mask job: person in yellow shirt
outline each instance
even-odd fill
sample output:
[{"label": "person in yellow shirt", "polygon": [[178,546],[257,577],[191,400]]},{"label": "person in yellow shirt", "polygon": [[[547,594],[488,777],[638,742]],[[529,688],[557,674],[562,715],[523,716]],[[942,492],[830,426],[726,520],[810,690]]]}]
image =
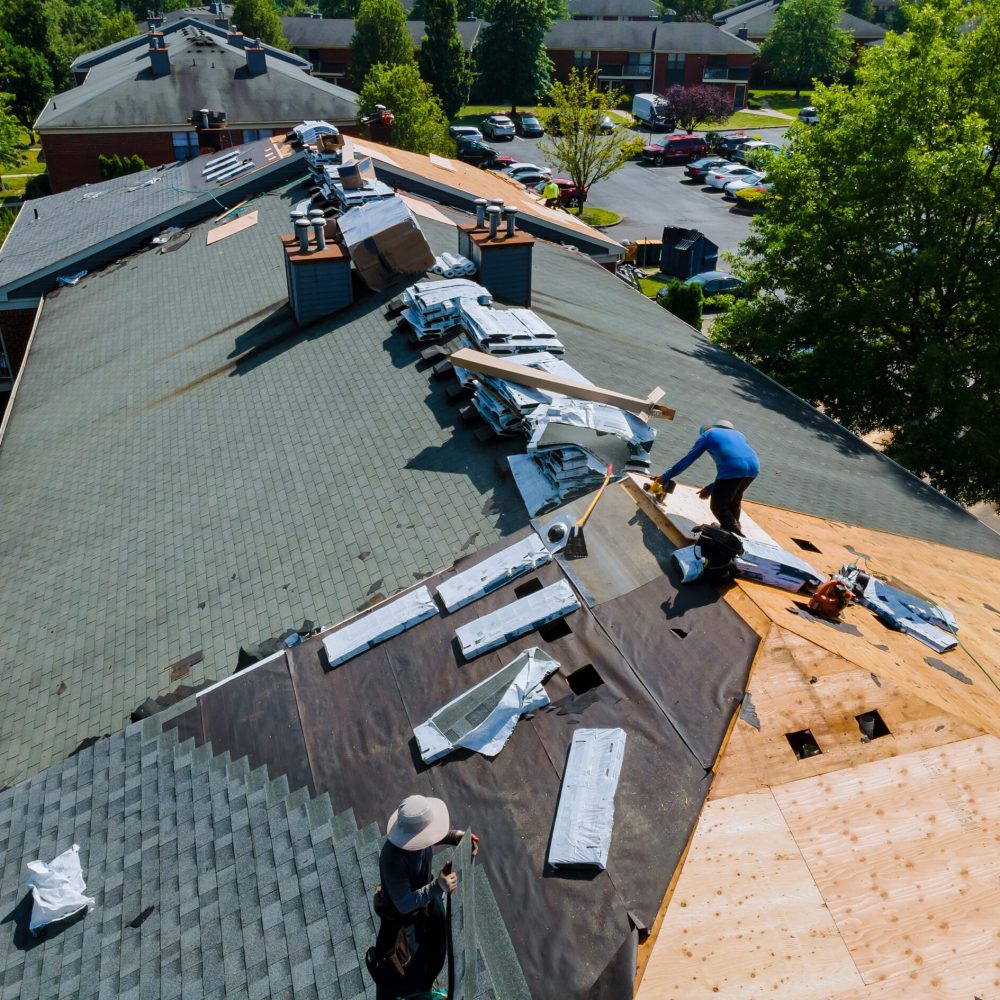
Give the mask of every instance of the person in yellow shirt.
[{"label": "person in yellow shirt", "polygon": [[560,191],[558,186],[551,177],[546,183],[543,189],[542,194],[544,201],[546,207],[553,208],[559,207],[560,201]]}]

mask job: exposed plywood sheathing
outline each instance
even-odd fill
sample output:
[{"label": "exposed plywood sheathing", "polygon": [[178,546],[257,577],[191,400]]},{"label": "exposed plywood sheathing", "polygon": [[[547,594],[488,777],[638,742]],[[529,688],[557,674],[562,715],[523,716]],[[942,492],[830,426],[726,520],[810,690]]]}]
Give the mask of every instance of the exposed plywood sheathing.
[{"label": "exposed plywood sheathing", "polygon": [[[958,619],[961,648],[939,655],[915,639],[888,629],[869,610],[856,605],[847,609],[840,624],[830,624],[804,613],[805,598],[742,579],[736,585],[770,621],[819,647],[904,688],[949,713],[985,731],[1000,735],[1000,608],[1000,563],[989,557],[927,541],[857,527],[763,505],[746,503],[745,510],[779,545],[793,552],[801,551],[794,538],[809,542],[819,551],[803,553],[816,569],[831,575],[846,563],[858,562],[863,569],[886,576],[893,584],[948,607]],[[680,545],[679,529],[670,523],[670,496],[664,508],[641,490],[641,477],[633,477],[629,490],[635,501]],[[703,519],[709,524],[713,517],[705,502]]]},{"label": "exposed plywood sheathing", "polygon": [[1000,933],[996,920],[1000,858],[1000,741],[990,735],[981,737],[789,783],[780,787],[713,800],[706,805],[638,993],[638,1000],[775,997],[799,1000],[987,999],[1000,995]]},{"label": "exposed plywood sheathing", "polygon": [[824,1000],[833,994],[864,985],[845,945],[770,790],[709,802],[705,807],[636,1000],[688,1000],[768,997],[777,1000]]},{"label": "exposed plywood sheathing", "polygon": [[251,211],[231,221],[208,230],[206,237],[206,243],[210,245],[256,225],[258,221],[258,211]]},{"label": "exposed plywood sheathing", "polygon": [[[720,762],[710,795],[714,799],[783,784],[795,780],[981,735],[979,728],[946,712],[888,680],[882,678],[775,625],[763,645],[747,689],[760,728],[741,718],[737,720],[727,749]],[[813,734],[822,754],[798,760],[785,735],[806,729]],[[891,734],[868,740],[855,717],[876,710]]]}]

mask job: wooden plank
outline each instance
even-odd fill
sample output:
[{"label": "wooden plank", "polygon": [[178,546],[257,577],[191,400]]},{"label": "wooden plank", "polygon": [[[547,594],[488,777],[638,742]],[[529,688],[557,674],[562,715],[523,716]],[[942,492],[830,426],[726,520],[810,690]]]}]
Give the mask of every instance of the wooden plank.
[{"label": "wooden plank", "polygon": [[880,997],[939,996],[942,984],[961,984],[965,998],[997,996],[997,921],[1000,866],[1000,742],[993,736],[981,737],[794,783],[772,790],[782,814],[865,982],[882,988],[870,995]]},{"label": "wooden plank", "polygon": [[[957,741],[981,735],[983,731],[894,684],[775,625],[763,645],[747,688],[761,729],[740,718],[736,723],[730,743],[720,762],[710,797],[722,798]],[[785,734],[809,729],[823,753],[804,759],[797,759]],[[877,710],[891,734],[866,741],[855,716]]]},{"label": "wooden plank", "polygon": [[228,237],[256,225],[258,220],[258,211],[251,211],[232,221],[209,230],[206,239],[207,245],[211,245]]},{"label": "wooden plank", "polygon": [[863,982],[770,791],[766,791],[709,802],[705,808],[670,905],[638,991],[636,1000],[693,1000],[725,998],[776,998],[782,1000],[824,1000],[835,993],[863,988]]},{"label": "wooden plank", "polygon": [[659,403],[664,391],[658,388],[653,390],[646,400],[602,388],[565,379],[504,359],[466,348],[462,348],[452,354],[450,359],[453,365],[475,372],[488,375],[532,388],[565,394],[574,398],[609,404],[640,415],[646,414],[667,419],[673,419],[675,411]]}]

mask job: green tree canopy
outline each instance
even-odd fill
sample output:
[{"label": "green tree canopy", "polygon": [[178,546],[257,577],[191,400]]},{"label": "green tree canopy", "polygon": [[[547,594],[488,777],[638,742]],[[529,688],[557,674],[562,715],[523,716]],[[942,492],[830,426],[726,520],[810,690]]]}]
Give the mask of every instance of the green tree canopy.
[{"label": "green tree canopy", "polygon": [[20,124],[11,111],[9,105],[12,95],[0,93],[0,168],[10,169],[20,166],[24,161],[23,147],[24,143],[24,135]]},{"label": "green tree canopy", "polygon": [[258,38],[266,44],[284,49],[290,48],[287,39],[283,36],[279,12],[273,0],[234,0],[231,21],[246,38]]},{"label": "green tree canopy", "polygon": [[0,68],[0,89],[10,95],[11,110],[21,124],[29,129],[55,90],[48,62],[43,54],[37,52],[27,46],[16,44],[6,32],[0,32],[0,48],[3,52],[4,61]]},{"label": "green tree canopy", "polygon": [[717,321],[714,338],[860,434],[878,431],[888,435],[887,453],[964,504],[984,500],[1000,505],[1000,335],[1000,59],[1000,6],[990,0],[939,0],[905,6],[911,25],[908,35],[889,34],[883,47],[865,53],[854,88],[820,86],[813,97],[822,117],[818,127],[793,126],[790,153],[772,159],[767,170],[773,194],[764,213],[756,218],[735,268],[758,294]]},{"label": "green tree canopy", "polygon": [[761,47],[761,52],[775,76],[796,84],[796,98],[800,95],[802,87],[810,82],[814,77],[826,81],[834,80],[842,74],[849,63],[852,50],[851,34],[840,29],[839,24],[843,8],[840,0],[786,0],[777,8],[772,26]]},{"label": "green tree canopy", "polygon": [[603,134],[597,126],[602,118],[614,108],[621,95],[613,90],[601,90],[592,86],[589,76],[583,71],[573,70],[566,82],[556,81],[552,84],[550,94],[554,117],[560,122],[559,135],[554,135],[551,129],[545,138],[539,141],[539,148],[557,171],[566,174],[584,194],[595,183],[611,175],[642,149],[642,138],[620,129],[610,135]]},{"label": "green tree canopy", "polygon": [[423,38],[419,58],[419,65],[422,77],[430,84],[441,101],[446,116],[449,120],[455,116],[468,99],[472,81],[472,72],[461,37],[458,32],[456,0],[426,0],[425,7],[426,34]]},{"label": "green tree canopy", "polygon": [[868,21],[872,21],[875,11],[872,0],[846,0],[844,5],[847,12],[855,16]]},{"label": "green tree canopy", "polygon": [[351,73],[355,88],[361,90],[369,72],[377,63],[386,66],[406,65],[414,61],[413,41],[406,24],[405,12],[399,0],[362,0],[355,21],[352,43],[352,62]]},{"label": "green tree canopy", "polygon": [[479,75],[475,90],[483,99],[492,101],[509,100],[513,112],[518,105],[533,104],[548,91],[551,78],[552,64],[544,45],[544,38],[552,20],[549,0],[486,0],[482,16],[490,22],[481,33],[476,52]]},{"label": "green tree canopy", "polygon": [[319,0],[318,8],[323,18],[339,19],[356,17],[359,9],[360,0]]},{"label": "green tree canopy", "polygon": [[696,21],[711,22],[714,14],[721,12],[729,6],[725,0],[656,0],[656,4],[661,14],[666,15],[668,11],[672,11],[681,21]]},{"label": "green tree canopy", "polygon": [[434,153],[444,156],[455,156],[455,144],[448,133],[448,123],[439,100],[430,86],[421,77],[417,66],[412,62],[400,65],[377,64],[369,70],[359,96],[359,122],[372,113],[377,104],[382,104],[395,115],[391,142],[399,148],[421,153]]},{"label": "green tree canopy", "polygon": [[99,153],[98,160],[101,179],[106,180],[142,171],[148,169],[148,165],[137,154],[127,155],[114,154],[109,157]]}]

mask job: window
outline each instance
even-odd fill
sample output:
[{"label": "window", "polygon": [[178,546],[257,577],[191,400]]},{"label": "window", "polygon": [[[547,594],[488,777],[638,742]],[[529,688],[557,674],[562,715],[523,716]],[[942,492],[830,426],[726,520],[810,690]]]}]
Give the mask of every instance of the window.
[{"label": "window", "polygon": [[589,67],[591,63],[591,50],[575,50],[573,54],[573,63],[575,67]]},{"label": "window", "polygon": [[200,153],[198,137],[196,131],[176,131],[172,133],[172,138],[175,158],[180,161],[185,161],[197,157]]},{"label": "window", "polygon": [[667,55],[667,64],[666,85],[684,84],[685,59],[685,54],[681,53],[671,53]]},{"label": "window", "polygon": [[274,133],[274,129],[261,129],[257,130],[251,129],[243,129],[243,143],[271,137]]}]

